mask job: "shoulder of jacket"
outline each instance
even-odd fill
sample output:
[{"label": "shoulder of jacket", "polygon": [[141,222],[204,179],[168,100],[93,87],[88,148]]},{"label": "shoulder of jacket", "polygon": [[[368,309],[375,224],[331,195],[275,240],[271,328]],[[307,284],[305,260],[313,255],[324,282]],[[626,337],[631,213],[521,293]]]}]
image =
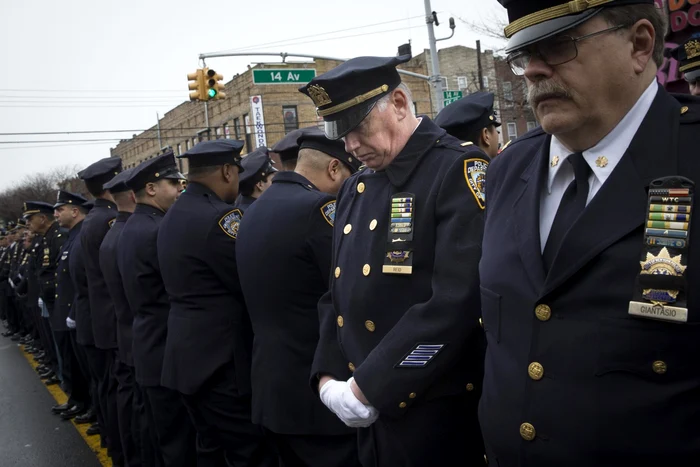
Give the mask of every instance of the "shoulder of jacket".
[{"label": "shoulder of jacket", "polygon": [[700,97],[694,96],[687,94],[671,94],[678,101],[681,106],[680,110],[681,114],[680,120],[681,124],[695,124],[700,123]]}]

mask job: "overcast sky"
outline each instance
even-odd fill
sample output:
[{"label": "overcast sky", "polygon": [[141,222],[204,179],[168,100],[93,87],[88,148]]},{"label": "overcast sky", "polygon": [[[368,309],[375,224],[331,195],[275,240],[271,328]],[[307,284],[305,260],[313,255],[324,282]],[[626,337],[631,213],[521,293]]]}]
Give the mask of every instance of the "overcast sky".
[{"label": "overcast sky", "polygon": [[[350,2],[334,0],[307,3],[276,0],[197,2],[177,0],[124,0],[117,2],[101,2],[78,0],[24,2],[3,0],[0,12],[0,61],[2,68],[0,80],[0,192],[33,171],[48,171],[57,166],[84,166],[109,155],[109,148],[116,146],[117,141],[84,142],[90,140],[129,138],[133,133],[111,133],[44,135],[6,135],[10,133],[62,132],[98,130],[143,130],[156,124],[156,113],[163,114],[188,98],[186,74],[197,69],[199,53],[239,49],[247,51],[292,52],[349,58],[364,55],[393,56],[399,45],[411,40],[415,55],[429,46],[424,17],[424,2],[420,0],[354,0]],[[439,12],[440,26],[435,29],[437,38],[449,36],[448,17],[455,16],[457,27],[453,39],[438,43],[438,48],[460,45],[475,47],[475,40],[481,38],[483,48],[498,47],[496,40],[478,36],[464,21],[487,22],[506,13],[495,0],[432,0],[432,9]],[[244,72],[249,64],[280,61],[272,57],[210,58],[206,64],[223,74],[227,83],[235,73]],[[56,140],[84,140],[79,143],[55,143]],[[9,141],[32,141],[7,145]]]}]

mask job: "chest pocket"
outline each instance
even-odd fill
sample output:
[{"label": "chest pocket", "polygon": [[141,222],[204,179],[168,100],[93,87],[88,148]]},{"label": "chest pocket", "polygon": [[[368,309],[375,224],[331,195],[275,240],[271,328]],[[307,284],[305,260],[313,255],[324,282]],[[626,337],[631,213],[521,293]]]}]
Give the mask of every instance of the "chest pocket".
[{"label": "chest pocket", "polygon": [[596,368],[596,376],[602,377],[609,374],[620,373],[633,374],[649,381],[663,382],[684,379],[700,379],[700,360],[697,353],[700,348],[700,324],[679,324],[629,318],[627,319],[608,319],[600,321],[599,340],[598,344],[599,352]]}]

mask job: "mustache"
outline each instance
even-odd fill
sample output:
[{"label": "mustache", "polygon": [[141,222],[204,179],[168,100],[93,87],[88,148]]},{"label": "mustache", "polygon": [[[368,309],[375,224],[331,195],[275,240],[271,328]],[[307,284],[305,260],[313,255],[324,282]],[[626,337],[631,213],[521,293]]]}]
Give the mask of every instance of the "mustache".
[{"label": "mustache", "polygon": [[540,81],[531,84],[528,88],[527,97],[528,103],[533,109],[542,101],[549,98],[559,98],[572,99],[573,97],[572,93],[562,85],[553,81]]}]

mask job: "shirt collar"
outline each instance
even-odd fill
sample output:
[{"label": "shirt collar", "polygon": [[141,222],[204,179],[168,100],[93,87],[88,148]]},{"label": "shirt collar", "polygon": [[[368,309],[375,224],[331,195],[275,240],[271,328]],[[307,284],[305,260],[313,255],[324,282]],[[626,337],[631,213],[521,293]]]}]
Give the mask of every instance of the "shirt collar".
[{"label": "shirt collar", "polygon": [[293,171],[282,171],[277,173],[273,179],[272,183],[296,183],[304,186],[312,190],[318,191],[318,188],[305,177],[302,175]]},{"label": "shirt collar", "polygon": [[[651,106],[658,91],[658,84],[654,79],[632,108],[611,132],[593,147],[583,152],[583,156],[600,184],[603,185],[627,150]],[[571,153],[559,140],[556,136],[552,136],[550,146],[550,159],[548,179],[548,193],[551,194],[553,182],[566,159]],[[553,166],[554,161],[558,162]]]}]

